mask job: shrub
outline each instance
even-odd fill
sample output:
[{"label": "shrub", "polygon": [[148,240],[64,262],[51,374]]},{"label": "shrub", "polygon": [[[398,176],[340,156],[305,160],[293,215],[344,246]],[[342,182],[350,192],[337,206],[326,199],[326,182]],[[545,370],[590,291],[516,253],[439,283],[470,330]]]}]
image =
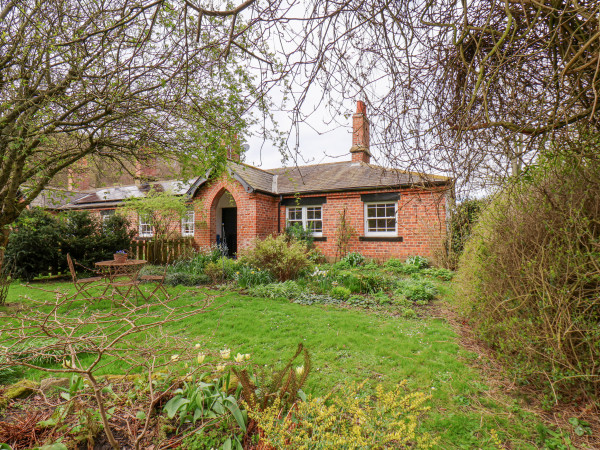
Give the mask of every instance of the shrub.
[{"label": "shrub", "polygon": [[449,232],[444,242],[444,254],[441,255],[442,265],[452,269],[456,269],[460,257],[476,223],[482,211],[488,203],[488,199],[469,199],[460,203],[450,210]]},{"label": "shrub", "polygon": [[430,276],[445,281],[451,281],[454,276],[454,272],[450,270],[443,268],[428,268],[421,271],[420,274]]},{"label": "shrub", "polygon": [[282,298],[291,299],[299,296],[305,291],[299,284],[291,280],[281,283],[274,283],[249,287],[249,294],[256,297],[271,298]]},{"label": "shrub", "polygon": [[203,272],[207,264],[218,262],[222,256],[221,250],[218,246],[214,245],[209,247],[201,248],[190,257],[185,259],[179,260],[172,264],[168,271],[181,273],[182,272],[194,274],[198,274]]},{"label": "shrub", "polygon": [[487,342],[520,380],[560,395],[586,394],[596,398],[600,392],[600,334],[598,327],[600,312],[600,276],[598,270],[600,231],[600,170],[599,162],[564,152],[551,158],[540,157],[537,167],[530,168],[522,177],[511,184],[484,211],[464,252],[457,277],[458,299],[480,336]]},{"label": "shrub", "polygon": [[408,265],[417,267],[419,269],[424,269],[428,267],[429,267],[429,261],[424,257],[416,255],[417,256],[411,256],[406,259],[405,264]]},{"label": "shrub", "polygon": [[400,280],[397,284],[396,294],[402,295],[409,300],[416,301],[420,300],[427,301],[434,299],[438,292],[434,285],[430,281],[421,279],[408,279],[404,280]]},{"label": "shrub", "polygon": [[430,408],[424,405],[431,398],[421,392],[406,392],[406,382],[402,382],[392,391],[386,391],[378,385],[374,393],[367,392],[363,384],[350,384],[343,386],[340,392],[326,399],[320,398],[310,398],[305,402],[299,402],[292,414],[282,414],[282,407],[278,399],[263,411],[249,410],[248,415],[256,421],[262,432],[263,443],[273,448],[432,448],[437,444],[429,434],[419,431],[420,417]]},{"label": "shrub", "polygon": [[53,268],[64,271],[68,270],[65,256],[68,252],[81,265],[92,268],[95,262],[112,258],[116,250],[130,249],[133,232],[129,228],[128,220],[121,216],[113,216],[104,224],[97,218],[87,212],[75,211],[55,216],[38,208],[23,212],[15,224],[11,233],[5,256],[7,266],[14,267],[14,277],[29,281]]},{"label": "shrub", "polygon": [[119,250],[129,250],[135,231],[130,228],[130,224],[127,218],[121,215],[112,215],[103,223],[98,216],[92,215],[86,211],[70,211],[59,216],[62,226],[62,238],[60,244],[63,256],[68,253],[80,264],[91,269],[95,268],[94,263],[103,260],[113,259],[113,254]]},{"label": "shrub", "polygon": [[421,267],[416,264],[409,264],[397,259],[390,259],[384,263],[384,268],[391,271],[402,274],[410,274],[417,273],[421,271]]},{"label": "shrub", "polygon": [[337,286],[332,288],[330,292],[330,296],[334,298],[343,301],[347,301],[351,294],[351,292],[348,288],[341,286]]},{"label": "shrub", "polygon": [[352,268],[351,264],[347,261],[342,259],[334,264],[333,267],[334,269],[339,270],[347,270]]},{"label": "shrub", "polygon": [[13,269],[13,277],[29,281],[46,271],[51,267],[65,267],[61,265],[60,244],[62,233],[60,224],[56,218],[47,212],[39,208],[24,211],[16,222],[10,235],[5,255],[5,264]]},{"label": "shrub", "polygon": [[365,262],[365,258],[361,253],[357,252],[350,252],[352,253],[348,253],[345,257],[343,257],[341,261],[343,261],[347,262],[350,266],[351,267],[357,267],[361,265]]},{"label": "shrub", "polygon": [[233,279],[238,266],[237,262],[229,258],[221,257],[220,259],[214,262],[210,262],[205,266],[204,271],[206,275],[210,278],[213,283],[217,283],[224,280],[229,280]]},{"label": "shrub", "polygon": [[247,266],[239,266],[234,276],[234,278],[237,282],[240,287],[245,289],[254,286],[262,284],[268,284],[274,282],[273,277],[268,271],[257,269]]},{"label": "shrub", "polygon": [[312,264],[308,258],[306,245],[300,241],[294,240],[287,240],[285,236],[281,235],[276,237],[270,236],[263,240],[256,240],[253,248],[244,255],[242,260],[245,265],[261,268],[268,271],[280,281],[295,279],[303,272],[311,269]]},{"label": "shrub", "polygon": [[182,285],[183,286],[196,286],[204,284],[208,284],[212,282],[212,280],[206,273],[202,273],[171,272],[173,273],[168,273],[165,277],[165,284],[172,286]]},{"label": "shrub", "polygon": [[299,222],[285,228],[285,234],[290,241],[299,241],[304,243],[308,249],[312,248],[314,238],[311,230],[305,229]]}]

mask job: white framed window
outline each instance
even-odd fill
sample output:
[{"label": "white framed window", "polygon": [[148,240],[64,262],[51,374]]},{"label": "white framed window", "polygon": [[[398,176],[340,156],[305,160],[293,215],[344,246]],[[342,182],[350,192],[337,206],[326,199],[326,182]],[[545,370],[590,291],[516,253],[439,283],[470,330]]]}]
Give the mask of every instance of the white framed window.
[{"label": "white framed window", "polygon": [[365,230],[365,236],[397,236],[397,202],[371,202],[364,204]]},{"label": "white framed window", "polygon": [[188,210],[181,220],[181,232],[182,236],[194,236],[195,224],[195,214],[194,210]]},{"label": "white framed window", "polygon": [[287,207],[287,226],[291,226],[295,224],[300,224],[305,230],[311,230],[314,236],[322,236],[323,229],[322,212],[322,206],[293,206]]},{"label": "white framed window", "polygon": [[153,237],[154,232],[150,216],[148,215],[139,215],[139,228],[138,233],[139,237]]},{"label": "white framed window", "polygon": [[113,209],[109,209],[111,210],[101,210],[100,212],[101,220],[103,224],[107,222],[110,218],[111,217],[115,214],[115,210]]}]

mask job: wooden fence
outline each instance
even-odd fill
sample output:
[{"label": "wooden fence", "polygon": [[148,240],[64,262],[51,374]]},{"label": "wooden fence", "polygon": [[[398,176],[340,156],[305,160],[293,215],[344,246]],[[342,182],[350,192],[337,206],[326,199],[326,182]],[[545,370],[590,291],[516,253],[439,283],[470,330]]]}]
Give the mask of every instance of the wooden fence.
[{"label": "wooden fence", "polygon": [[141,240],[133,242],[129,254],[129,259],[140,259],[148,261],[151,264],[161,265],[170,263],[185,256],[190,254],[193,249],[193,238],[181,238],[177,239],[156,241],[152,240]]}]

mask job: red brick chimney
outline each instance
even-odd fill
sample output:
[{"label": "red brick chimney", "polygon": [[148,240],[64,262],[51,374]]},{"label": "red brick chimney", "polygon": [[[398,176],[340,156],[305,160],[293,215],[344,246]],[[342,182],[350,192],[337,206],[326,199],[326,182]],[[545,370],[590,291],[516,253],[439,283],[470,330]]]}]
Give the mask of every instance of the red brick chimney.
[{"label": "red brick chimney", "polygon": [[157,162],[156,158],[149,157],[142,160],[137,160],[136,164],[135,177],[135,181],[137,185],[145,182],[154,181],[158,180],[158,171]]},{"label": "red brick chimney", "polygon": [[359,100],[357,103],[357,112],[352,116],[353,120],[353,125],[352,146],[350,150],[353,162],[359,162],[370,163],[370,159],[371,155],[369,149],[369,144],[370,140],[369,135],[369,122],[367,117],[366,106],[364,102]]},{"label": "red brick chimney", "polygon": [[68,169],[67,191],[88,191],[91,187],[91,176],[90,171],[88,167],[87,159],[83,158],[74,165]]}]

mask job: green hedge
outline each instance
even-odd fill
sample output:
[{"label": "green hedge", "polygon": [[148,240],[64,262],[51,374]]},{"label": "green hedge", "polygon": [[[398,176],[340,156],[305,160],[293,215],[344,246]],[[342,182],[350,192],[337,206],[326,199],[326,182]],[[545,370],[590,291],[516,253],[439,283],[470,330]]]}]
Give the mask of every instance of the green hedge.
[{"label": "green hedge", "polygon": [[61,271],[68,271],[66,256],[67,252],[80,264],[92,268],[97,261],[111,259],[116,251],[130,248],[134,231],[130,230],[127,219],[118,215],[112,216],[105,222],[87,212],[75,211],[55,215],[39,208],[35,208],[23,212],[12,228],[5,256],[7,266],[12,269],[14,277],[29,281],[40,275],[48,273],[51,268]]}]

